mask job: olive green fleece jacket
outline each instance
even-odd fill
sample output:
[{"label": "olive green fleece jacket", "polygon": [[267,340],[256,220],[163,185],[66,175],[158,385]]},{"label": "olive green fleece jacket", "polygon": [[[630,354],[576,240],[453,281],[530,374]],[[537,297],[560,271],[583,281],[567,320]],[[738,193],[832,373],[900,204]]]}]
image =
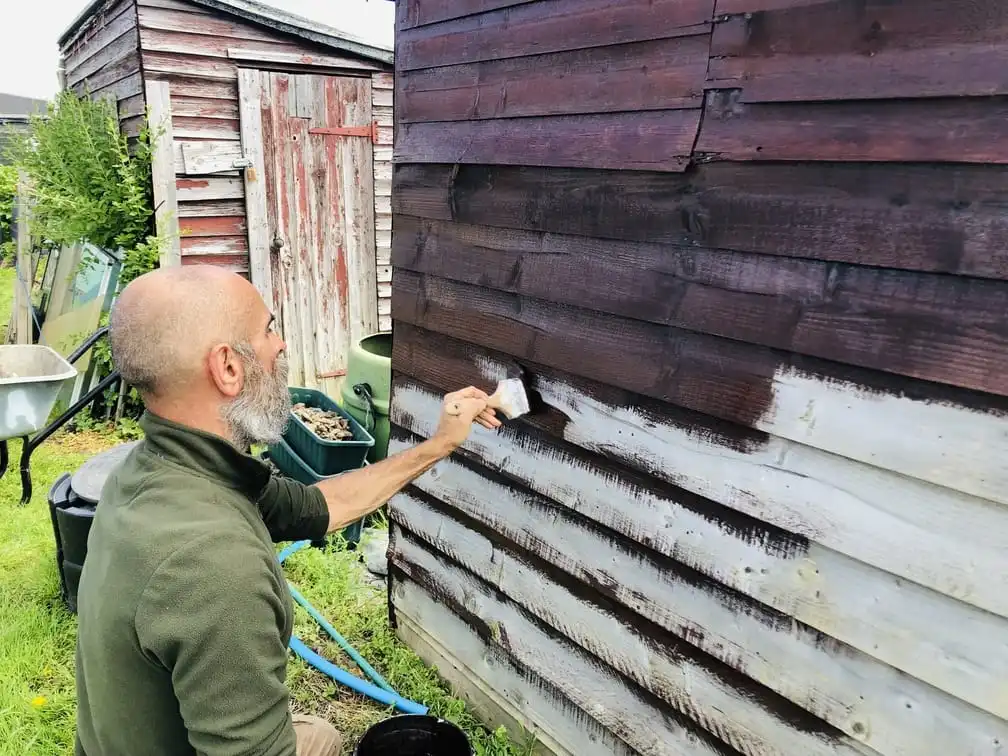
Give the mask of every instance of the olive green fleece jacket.
[{"label": "olive green fleece jacket", "polygon": [[221,438],[184,427],[147,413],[141,421],[146,437],[107,479],[88,540],[88,552],[79,587],[76,668],[78,700],[76,756],[295,756],[296,746],[285,679],[287,648],[293,625],[293,604],[272,543],[279,541],[322,538],[330,522],[325,501],[319,489],[272,476],[264,462],[241,452]]}]

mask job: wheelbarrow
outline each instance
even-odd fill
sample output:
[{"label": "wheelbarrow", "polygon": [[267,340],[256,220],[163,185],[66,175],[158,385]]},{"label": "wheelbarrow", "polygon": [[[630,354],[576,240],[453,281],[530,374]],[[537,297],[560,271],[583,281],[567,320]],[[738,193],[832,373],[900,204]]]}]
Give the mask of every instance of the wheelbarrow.
[{"label": "wheelbarrow", "polygon": [[113,371],[57,418],[46,425],[59,394],[66,382],[77,377],[78,371],[72,365],[109,331],[104,327],[94,333],[65,359],[48,346],[35,344],[15,345],[0,345],[0,478],[6,473],[9,461],[8,440],[19,437],[23,439],[20,466],[22,490],[21,505],[27,504],[32,494],[30,462],[33,451],[57,431],[119,378],[118,371]]}]

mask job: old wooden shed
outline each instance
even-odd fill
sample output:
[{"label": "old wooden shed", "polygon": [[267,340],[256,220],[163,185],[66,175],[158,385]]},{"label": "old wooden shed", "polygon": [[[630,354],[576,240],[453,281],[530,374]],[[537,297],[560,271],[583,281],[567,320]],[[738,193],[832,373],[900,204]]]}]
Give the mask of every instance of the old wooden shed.
[{"label": "old wooden shed", "polygon": [[158,225],[174,242],[161,264],[212,263],[246,274],[273,307],[290,350],[292,384],[333,390],[334,383],[346,368],[347,349],[363,335],[389,329],[391,209],[392,51],[366,44],[336,30],[250,0],[94,0],[60,38],[65,84],[82,93],[115,98],[125,133],[137,135],[146,109],[159,137],[153,174]]},{"label": "old wooden shed", "polygon": [[519,366],[533,389],[534,412],[493,434],[478,428],[465,446],[392,501],[391,610],[399,633],[493,718],[527,725],[557,754],[848,756],[991,756],[1008,753],[1008,106],[1008,3],[992,0],[399,0],[397,9],[393,199],[393,452],[432,434],[442,393],[471,382],[488,389]]}]

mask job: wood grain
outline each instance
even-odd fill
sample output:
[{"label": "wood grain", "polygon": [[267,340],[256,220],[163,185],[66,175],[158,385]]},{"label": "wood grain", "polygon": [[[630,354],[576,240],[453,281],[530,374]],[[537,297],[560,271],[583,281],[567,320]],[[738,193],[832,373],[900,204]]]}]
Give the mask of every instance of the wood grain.
[{"label": "wood grain", "polygon": [[[687,426],[671,407],[651,415],[651,403],[611,405],[582,390],[563,377],[536,376],[535,385],[549,386],[538,412],[496,434],[473,433],[453,462],[442,463],[415,485],[471,513],[514,506],[519,511],[534,502],[525,489],[535,492],[567,513],[577,513],[590,521],[589,530],[620,534],[643,553],[656,552],[881,661],[1000,717],[1006,712],[999,688],[1008,653],[1001,641],[1006,622],[1001,618],[861,561],[836,545],[865,522],[886,517],[888,491],[901,487],[899,475],[879,476],[847,492],[844,481],[870,468],[799,447],[803,461],[782,471],[774,466],[771,449],[735,453],[705,427]],[[457,378],[482,366],[434,359],[412,369],[438,381],[434,389],[423,388],[399,373],[394,381],[396,421],[421,436],[435,430],[425,414],[440,393],[461,384]],[[881,548],[871,559],[904,572],[935,575],[947,566],[928,565],[911,546],[898,556],[886,550],[886,533],[871,537]],[[776,512],[791,512],[792,531],[815,532],[825,546],[759,518],[758,505]],[[704,478],[714,466],[721,469],[720,477],[743,484],[763,474],[768,479],[752,489],[710,486]],[[554,508],[544,504],[535,517],[518,516],[532,532],[549,530],[533,523],[550,521]],[[502,535],[499,514],[480,514],[476,517]],[[817,493],[793,484],[792,474],[810,476]],[[395,430],[393,448],[409,446],[417,440]],[[567,424],[558,431],[548,416],[571,411]],[[597,442],[590,435],[605,426],[614,435]],[[963,499],[962,514],[983,510]],[[996,538],[985,537],[987,548],[996,550]],[[660,572],[682,570],[669,562]],[[842,511],[850,514],[840,519],[828,513]],[[854,508],[839,503],[861,500]],[[814,580],[806,570],[815,564]]]},{"label": "wood grain", "polygon": [[538,0],[414,0],[416,1],[404,4],[406,11],[403,23],[396,28],[403,30],[420,26],[511,7]]},{"label": "wood grain", "polygon": [[[138,8],[139,24],[142,30],[223,37],[235,40],[250,40],[280,44],[291,48],[295,46],[288,38],[264,28],[216,13],[208,13],[195,4],[188,2],[181,2],[172,7],[152,7],[149,3],[141,1]],[[193,22],[193,14],[199,15],[198,21]]]},{"label": "wood grain", "polygon": [[471,691],[475,688],[508,702],[505,711],[517,714],[528,731],[545,735],[537,749],[548,743],[547,754],[559,756],[640,756],[618,737],[568,698],[567,691],[518,661],[497,643],[492,642],[492,630],[463,608],[462,612],[439,610],[440,593],[426,581],[430,594],[394,564],[390,566],[390,610],[404,619],[403,625],[414,632],[404,632],[401,626],[396,629],[401,636],[426,641],[425,646],[436,645],[445,656],[438,669],[447,668],[448,676],[461,677],[467,681],[460,689]]},{"label": "wood grain", "polygon": [[696,146],[696,159],[701,160],[821,161],[934,162],[1008,164],[1008,135],[1002,127],[1008,115],[1008,102],[998,99],[962,99],[878,101],[871,103],[849,102],[773,104],[745,104],[741,98],[741,89],[708,91],[702,127]]},{"label": "wood grain", "polygon": [[399,74],[398,97],[401,122],[449,121],[553,115],[561,115],[700,107],[707,68],[709,34],[696,36],[566,52],[434,68]]},{"label": "wood grain", "polygon": [[131,33],[134,51],[138,40],[136,14],[130,2],[120,3],[104,15],[100,22],[96,20],[94,28],[83,38],[63,50],[64,58],[64,66],[68,79],[91,60],[101,56],[124,37]]},{"label": "wood grain", "polygon": [[615,4],[602,0],[546,0],[509,7],[430,26],[398,30],[396,44],[396,70],[401,71],[472,62],[613,45],[697,34],[709,29],[713,13],[713,0],[628,0]]},{"label": "wood grain", "polygon": [[244,198],[244,192],[241,180],[236,178],[219,178],[213,177],[191,178],[184,178],[178,177],[176,181],[179,202],[240,199]]},{"label": "wood grain", "polygon": [[262,74],[248,69],[239,71],[238,79],[241,138],[241,150],[244,157],[251,161],[251,167],[243,171],[249,254],[249,267],[250,281],[275,315],[276,294],[271,272],[269,221],[267,207],[266,173],[262,116],[264,106],[262,84]]},{"label": "wood grain", "polygon": [[763,163],[757,164],[714,163],[693,168],[687,173],[575,170],[506,166],[397,165],[394,174],[394,213],[480,225],[634,241],[696,244],[709,247],[893,268],[1008,279],[1008,221],[1005,214],[1003,169],[997,166],[814,163],[798,164]]},{"label": "wood grain", "polygon": [[246,221],[244,215],[234,215],[230,216],[217,216],[189,217],[180,222],[180,232],[183,237],[209,237],[232,236],[243,236],[247,233]]},{"label": "wood grain", "polygon": [[809,4],[777,10],[746,9],[746,15],[724,17],[714,28],[710,77],[715,86],[741,86],[743,102],[787,102],[831,100],[983,96],[1008,93],[1008,83],[1002,74],[1008,56],[1002,43],[1008,28],[1008,9],[996,0],[960,3],[925,0],[916,3],[840,2]]},{"label": "wood grain", "polygon": [[[398,320],[542,364],[752,427],[769,411],[773,378],[780,366],[801,360],[777,350],[632,319],[620,318],[592,311],[473,286],[398,269],[391,304]],[[843,367],[837,364],[835,372],[844,373]]]},{"label": "wood grain", "polygon": [[179,235],[178,201],[185,198],[176,183],[172,143],[174,139],[169,87],[165,82],[146,82],[146,97],[151,125],[157,137],[152,146],[152,175],[153,197],[155,204],[156,230],[163,243],[160,259],[160,267],[176,266],[182,262]]},{"label": "wood grain", "polygon": [[642,113],[569,116],[434,123],[401,123],[395,135],[395,162],[482,164],[514,164],[561,167],[588,167],[604,169],[628,169],[680,172],[686,169],[700,120],[700,110],[670,110]]},{"label": "wood grain", "polygon": [[[485,642],[498,646],[558,688],[565,690],[579,709],[589,713],[635,752],[655,756],[731,756],[732,752],[667,708],[660,707],[613,671],[567,640],[548,631],[522,615],[520,608],[495,599],[492,590],[464,577],[462,572],[445,565],[431,573],[430,568],[437,558],[427,552],[398,542],[392,556],[393,564],[410,577],[411,581],[398,584],[397,596],[406,599],[412,610],[424,609],[424,626],[438,626],[433,612],[452,611],[470,615],[483,629]],[[436,597],[437,601],[424,601],[415,584]],[[467,596],[475,597],[478,604],[467,602]]]},{"label": "wood grain", "polygon": [[[447,556],[441,568],[417,555],[433,577],[449,578],[459,565],[503,594],[545,625],[567,637],[742,753],[789,754],[864,753],[856,739],[839,733],[774,690],[786,689],[791,681],[763,686],[736,671],[750,658],[721,661],[699,650],[715,644],[703,638],[712,617],[692,613],[700,607],[686,601],[670,612],[665,604],[650,606],[641,616],[628,605],[640,606],[643,598],[630,598],[633,587],[643,585],[648,555],[635,555],[644,569],[628,568],[632,546],[532,498],[524,500],[521,492],[490,482],[465,465],[471,496],[424,476],[423,485],[391,500],[390,516],[407,538],[418,537],[427,553]],[[824,638],[825,651],[847,680],[856,679],[859,668],[870,675],[872,661],[855,652],[853,662],[844,662],[839,644]],[[844,685],[815,682],[800,697],[829,692],[824,698],[857,699],[856,688],[843,692]],[[687,630],[669,632],[652,618],[678,612]],[[495,514],[490,503],[475,496],[493,490],[515,509]],[[913,721],[903,713],[896,711],[891,733],[871,741],[876,748]],[[896,708],[875,697],[858,705],[864,711]],[[801,634],[781,629],[796,644],[784,653],[800,654]],[[694,589],[718,594],[718,584],[695,581]],[[927,691],[925,706],[942,706],[943,696]],[[604,555],[606,567],[592,567],[588,554]],[[896,686],[927,690],[897,675]],[[679,566],[661,572],[679,574],[679,579],[691,580]],[[411,551],[408,544],[396,541],[396,553]],[[713,629],[715,636],[737,636],[730,630]],[[644,591],[656,598],[664,592],[657,586]],[[719,599],[730,602],[727,591]],[[441,496],[425,494],[431,488]],[[759,617],[766,609],[753,609]]]},{"label": "wood grain", "polygon": [[1000,282],[940,276],[706,249],[691,246],[617,242],[398,217],[392,261],[398,268],[540,300],[686,329],[911,377],[1005,395],[1008,389],[1008,285]]},{"label": "wood grain", "polygon": [[[482,534],[495,533],[529,555],[542,560],[577,580],[582,597],[600,593],[635,618],[638,630],[653,622],[660,627],[651,634],[656,642],[671,646],[678,638],[756,682],[881,753],[902,755],[977,752],[996,754],[995,738],[1002,737],[1007,723],[901,673],[767,607],[751,602],[720,584],[597,527],[589,521],[520,488],[488,481],[477,473],[468,475],[466,488],[440,483],[429,472],[417,480],[416,489],[448,497],[446,510],[463,514],[472,523],[468,528]],[[816,727],[792,714],[791,726]],[[404,447],[397,434],[390,443],[390,450],[401,451]],[[774,698],[765,694],[756,699],[773,707]],[[815,569],[810,563],[799,560],[794,569]],[[443,553],[449,558],[465,547],[458,546]],[[788,708],[777,704],[776,711],[785,716]],[[581,489],[568,477],[568,485]],[[599,635],[597,648],[605,646]]]}]

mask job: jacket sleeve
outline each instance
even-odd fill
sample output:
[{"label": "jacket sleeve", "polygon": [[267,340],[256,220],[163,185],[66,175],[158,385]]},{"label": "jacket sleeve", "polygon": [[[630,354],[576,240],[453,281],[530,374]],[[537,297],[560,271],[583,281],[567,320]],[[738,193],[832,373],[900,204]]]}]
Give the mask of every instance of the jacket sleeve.
[{"label": "jacket sleeve", "polygon": [[324,537],[328,529],[330,519],[327,505],[324,496],[317,486],[306,486],[298,481],[276,475],[272,475],[265,487],[257,503],[260,513],[273,541],[318,540]]},{"label": "jacket sleeve", "polygon": [[288,589],[269,562],[270,555],[246,537],[230,533],[225,537],[214,533],[198,537],[166,559],[153,574],[139,602],[136,618],[137,639],[148,658],[168,671],[191,746],[198,756],[296,756],[296,743],[285,680],[287,650],[283,635],[286,614],[281,592]]}]

